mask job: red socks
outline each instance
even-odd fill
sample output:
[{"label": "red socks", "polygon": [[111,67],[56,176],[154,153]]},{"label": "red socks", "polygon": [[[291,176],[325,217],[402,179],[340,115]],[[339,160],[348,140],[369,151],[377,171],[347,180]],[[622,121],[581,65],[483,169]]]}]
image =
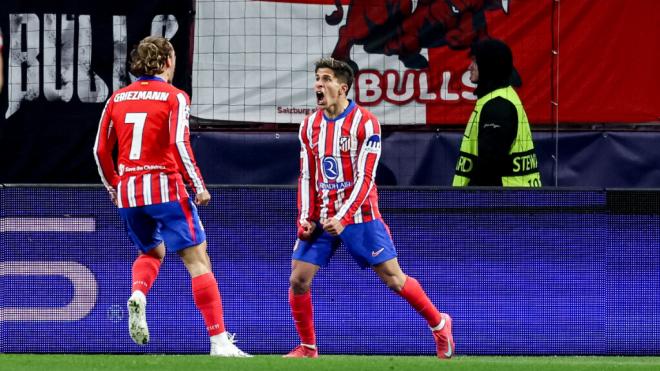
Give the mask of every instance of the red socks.
[{"label": "red socks", "polygon": [[433,328],[441,322],[441,314],[432,303],[416,279],[407,275],[406,281],[402,289],[397,293],[402,297],[421,315],[425,318],[429,326]]},{"label": "red socks", "polygon": [[[296,294],[290,288],[289,293],[289,301],[296,328],[302,343],[308,345],[315,345],[316,343],[313,319],[313,311],[310,291],[300,295]],[[399,293],[404,299],[410,303],[413,308],[425,318],[430,327],[435,327],[441,322],[441,314],[432,303],[415,278],[408,276],[402,289]]]},{"label": "red socks", "polygon": [[[192,278],[192,286],[194,302],[201,313],[206,325],[209,336],[213,336],[223,333],[225,329],[223,318],[223,312],[220,294],[214,275],[211,272]],[[132,267],[132,292],[139,290],[146,295],[149,291],[158,275],[159,270],[161,263],[159,259],[142,253],[135,261]]]},{"label": "red socks", "polygon": [[223,333],[225,329],[223,318],[223,309],[220,294],[216,280],[212,272],[211,272],[192,278],[192,288],[194,301],[198,309],[201,313],[206,325],[209,336],[213,336]]},{"label": "red socks", "polygon": [[146,254],[142,254],[137,257],[132,266],[132,287],[131,292],[138,290],[142,291],[146,295],[152,286],[158,274],[161,263],[159,259]]},{"label": "red socks", "polygon": [[301,343],[307,345],[315,345],[316,343],[313,319],[313,311],[311,297],[311,290],[299,295],[294,293],[290,288],[289,291],[289,301],[293,318],[295,323],[295,326],[301,340]]}]

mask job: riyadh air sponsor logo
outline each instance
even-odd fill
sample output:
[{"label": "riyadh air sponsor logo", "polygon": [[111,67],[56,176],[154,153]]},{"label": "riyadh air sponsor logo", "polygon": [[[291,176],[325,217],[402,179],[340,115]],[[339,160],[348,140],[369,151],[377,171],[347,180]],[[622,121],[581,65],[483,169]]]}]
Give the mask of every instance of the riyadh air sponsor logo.
[{"label": "riyadh air sponsor logo", "polygon": [[376,257],[380,255],[384,250],[384,248],[381,248],[377,250],[371,252],[372,257]]},{"label": "riyadh air sponsor logo", "polygon": [[330,183],[326,183],[322,182],[318,184],[319,189],[324,190],[339,190],[348,188],[352,186],[354,182],[348,181],[342,181],[344,182]]},{"label": "riyadh air sponsor logo", "polygon": [[323,171],[326,178],[333,180],[337,178],[339,174],[338,171],[338,165],[337,160],[333,157],[325,157],[322,162],[323,167]]}]

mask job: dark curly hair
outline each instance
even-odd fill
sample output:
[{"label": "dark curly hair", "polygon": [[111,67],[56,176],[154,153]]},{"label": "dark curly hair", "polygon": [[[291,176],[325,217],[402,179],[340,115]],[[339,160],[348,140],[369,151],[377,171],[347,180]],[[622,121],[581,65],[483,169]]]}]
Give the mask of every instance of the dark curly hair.
[{"label": "dark curly hair", "polygon": [[150,36],[141,40],[139,44],[133,49],[130,55],[131,56],[130,71],[136,76],[141,76],[145,75],[152,76],[162,73],[166,67],[166,62],[173,52],[173,46],[166,38],[160,37]]}]

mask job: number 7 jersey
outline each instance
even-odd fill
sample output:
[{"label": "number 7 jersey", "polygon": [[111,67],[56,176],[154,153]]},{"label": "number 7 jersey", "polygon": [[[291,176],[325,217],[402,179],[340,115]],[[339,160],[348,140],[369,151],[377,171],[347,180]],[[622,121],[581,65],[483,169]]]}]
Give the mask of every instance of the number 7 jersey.
[{"label": "number 7 jersey", "polygon": [[[183,180],[197,193],[203,192],[206,188],[192,151],[189,138],[189,97],[185,92],[157,77],[144,77],[130,85],[114,92],[106,104],[101,117],[94,148],[94,153],[100,176],[106,188],[116,190],[119,207],[135,207],[180,200],[188,197]],[[114,145],[118,143],[117,168],[112,157]]]}]

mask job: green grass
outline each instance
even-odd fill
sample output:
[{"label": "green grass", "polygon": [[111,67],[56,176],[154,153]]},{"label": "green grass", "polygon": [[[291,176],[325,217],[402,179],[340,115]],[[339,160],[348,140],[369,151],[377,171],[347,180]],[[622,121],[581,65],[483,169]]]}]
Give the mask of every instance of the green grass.
[{"label": "green grass", "polygon": [[246,370],[291,371],[370,370],[387,371],[466,370],[484,371],[511,370],[646,370],[660,370],[660,357],[535,357],[458,356],[448,361],[439,360],[433,357],[381,356],[349,356],[323,355],[318,359],[284,359],[276,355],[263,355],[248,359],[231,359],[218,358],[202,355],[91,355],[69,354],[0,354],[0,371],[30,371],[111,370],[159,371],[182,370]]}]

